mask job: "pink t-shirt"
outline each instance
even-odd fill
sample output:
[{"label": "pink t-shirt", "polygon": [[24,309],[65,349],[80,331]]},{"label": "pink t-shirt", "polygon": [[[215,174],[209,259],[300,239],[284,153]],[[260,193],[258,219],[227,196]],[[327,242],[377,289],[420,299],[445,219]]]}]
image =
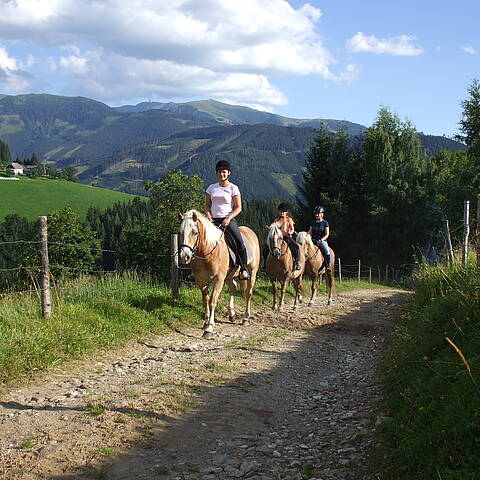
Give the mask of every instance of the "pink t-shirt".
[{"label": "pink t-shirt", "polygon": [[232,183],[225,187],[220,186],[218,182],[210,185],[205,192],[210,195],[212,203],[211,212],[213,218],[226,218],[233,210],[233,197],[241,194],[238,186]]}]

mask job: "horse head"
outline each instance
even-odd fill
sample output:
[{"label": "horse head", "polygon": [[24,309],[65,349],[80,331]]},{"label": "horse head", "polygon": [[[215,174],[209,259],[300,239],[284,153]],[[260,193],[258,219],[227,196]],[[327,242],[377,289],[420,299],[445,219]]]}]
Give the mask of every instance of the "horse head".
[{"label": "horse head", "polygon": [[283,235],[280,226],[279,222],[274,222],[269,226],[269,230],[267,238],[267,243],[270,253],[275,259],[279,259],[281,256],[281,247],[283,240]]},{"label": "horse head", "polygon": [[185,264],[189,264],[192,259],[198,246],[200,232],[197,223],[198,218],[196,212],[192,211],[193,212],[187,212],[185,215],[181,216],[182,220],[180,227],[180,240],[181,244],[180,249],[180,261]]}]

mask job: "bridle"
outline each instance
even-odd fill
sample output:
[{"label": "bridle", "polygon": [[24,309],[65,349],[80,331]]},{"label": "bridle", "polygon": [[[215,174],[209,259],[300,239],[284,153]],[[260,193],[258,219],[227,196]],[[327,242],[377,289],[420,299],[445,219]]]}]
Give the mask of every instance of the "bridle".
[{"label": "bridle", "polygon": [[193,247],[185,243],[181,244],[180,249],[184,247],[188,248],[192,253],[192,259],[205,259],[211,254],[212,254],[219,244],[224,234],[224,230],[222,230],[222,232],[221,236],[214,246],[210,252],[209,252],[204,256],[203,257],[196,254],[196,250],[197,250],[200,238],[200,229],[198,228],[198,224],[196,220],[195,225],[196,225],[198,234],[195,242],[193,246]]},{"label": "bridle", "polygon": [[[273,251],[271,250],[278,249],[280,253],[280,254],[278,258],[280,258],[285,255],[288,250],[288,246],[284,253],[282,253],[282,249],[281,246],[279,247],[275,246],[273,249],[271,246],[271,242],[269,242],[268,245],[270,253],[273,255]],[[282,243],[281,245],[283,245],[283,243],[286,243],[282,235]],[[279,227],[275,227],[273,228],[277,228]]]}]

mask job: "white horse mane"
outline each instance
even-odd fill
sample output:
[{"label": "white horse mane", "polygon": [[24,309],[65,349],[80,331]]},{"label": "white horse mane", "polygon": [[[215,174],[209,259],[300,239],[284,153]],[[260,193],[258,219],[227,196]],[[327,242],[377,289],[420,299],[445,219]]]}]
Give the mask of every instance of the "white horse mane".
[{"label": "white horse mane", "polygon": [[296,239],[297,243],[298,243],[301,245],[308,244],[306,245],[313,246],[313,242],[311,237],[306,231],[302,231],[297,234]]},{"label": "white horse mane", "polygon": [[274,222],[268,227],[269,231],[267,237],[267,242],[269,242],[270,238],[283,238],[283,234],[281,233],[281,229],[282,223],[280,222]]},{"label": "white horse mane", "polygon": [[205,241],[208,243],[212,243],[217,242],[221,239],[223,232],[218,228],[204,215],[200,212],[194,209],[191,209],[184,214],[181,228],[183,230],[185,222],[190,220],[193,221],[193,217],[194,213],[197,217],[197,220],[201,222],[204,228],[205,232]]}]

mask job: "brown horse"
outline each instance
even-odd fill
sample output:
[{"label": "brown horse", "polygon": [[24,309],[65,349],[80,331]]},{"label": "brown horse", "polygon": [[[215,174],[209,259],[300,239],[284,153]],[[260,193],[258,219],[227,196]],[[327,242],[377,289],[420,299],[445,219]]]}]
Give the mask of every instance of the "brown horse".
[{"label": "brown horse", "polygon": [[[234,278],[238,276],[239,268],[230,266],[229,253],[223,231],[217,227],[202,214],[194,209],[183,214],[180,229],[180,259],[182,263],[190,264],[195,281],[202,293],[204,309],[204,315],[203,338],[212,338],[215,321],[214,316],[218,299],[225,281],[230,289],[229,317],[232,321],[235,315],[234,304],[234,295],[237,285]],[[247,227],[241,226],[240,230],[246,243],[248,262],[247,267],[249,274],[249,280],[242,280],[243,291],[246,304],[246,309],[243,324],[248,324],[251,318],[251,299],[260,261],[260,251],[258,239],[255,233]],[[209,296],[209,288],[211,284],[214,288]]]},{"label": "brown horse", "polygon": [[[301,302],[302,297],[301,294],[303,290],[302,283],[302,279],[305,263],[305,254],[302,248],[300,248],[300,263],[302,267],[300,270],[294,270],[294,263],[293,256],[287,243],[283,240],[283,236],[279,222],[275,222],[269,226],[269,232],[267,238],[267,244],[269,251],[266,261],[266,271],[272,285],[273,291],[273,302],[272,309],[282,310],[284,303],[285,292],[291,279],[295,289],[294,311],[297,307],[297,301]],[[277,306],[277,280],[280,285],[280,297]]]},{"label": "brown horse", "polygon": [[334,275],[335,253],[330,247],[331,272],[327,272],[325,268],[323,255],[320,248],[314,244],[310,235],[306,232],[299,232],[297,235],[297,242],[305,248],[305,275],[308,275],[311,279],[312,283],[311,292],[311,298],[308,305],[311,306],[314,302],[316,297],[318,280],[320,274],[325,274],[327,290],[327,304],[331,306],[332,300],[332,291],[334,284]]}]

